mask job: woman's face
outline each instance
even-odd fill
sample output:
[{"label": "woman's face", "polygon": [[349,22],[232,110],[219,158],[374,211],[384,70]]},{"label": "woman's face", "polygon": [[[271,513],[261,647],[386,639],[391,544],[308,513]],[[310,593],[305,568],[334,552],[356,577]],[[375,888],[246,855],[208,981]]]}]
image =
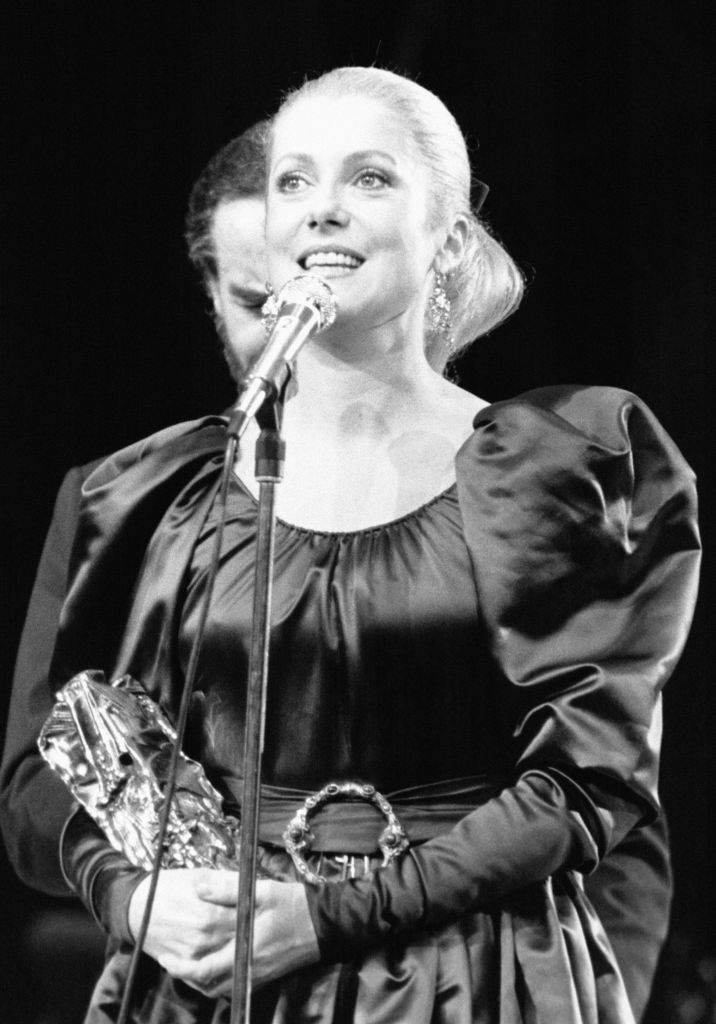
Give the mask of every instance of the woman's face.
[{"label": "woman's face", "polygon": [[394,321],[421,323],[432,280],[430,268],[438,248],[438,231],[429,227],[429,200],[427,174],[403,125],[389,109],[376,100],[354,96],[303,98],[278,119],[272,144],[267,204],[266,236],[270,280],[277,291],[290,278],[307,273],[324,277],[336,294],[339,324],[357,318],[363,328],[370,329]]},{"label": "woman's face", "polygon": [[261,308],[267,296],[266,283],[267,275],[264,233],[265,207],[263,200],[256,198],[241,198],[220,203],[214,214],[212,231],[217,267],[217,275],[210,284],[215,311],[220,321],[220,331],[234,375],[243,375],[255,360],[265,345],[266,337],[261,321]]}]

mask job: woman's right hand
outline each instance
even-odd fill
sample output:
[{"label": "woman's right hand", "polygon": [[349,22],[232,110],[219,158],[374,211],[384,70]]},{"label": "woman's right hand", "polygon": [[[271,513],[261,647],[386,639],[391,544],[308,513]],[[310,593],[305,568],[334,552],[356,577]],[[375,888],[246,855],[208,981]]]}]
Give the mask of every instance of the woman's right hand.
[{"label": "woman's right hand", "polygon": [[[144,948],[173,977],[181,980],[207,996],[231,995],[233,974],[238,872],[199,868],[195,869],[167,869],[160,872]],[[140,928],[148,894],[150,879],[148,875],[136,888],[130,900],[128,919],[132,935],[136,936]]]}]

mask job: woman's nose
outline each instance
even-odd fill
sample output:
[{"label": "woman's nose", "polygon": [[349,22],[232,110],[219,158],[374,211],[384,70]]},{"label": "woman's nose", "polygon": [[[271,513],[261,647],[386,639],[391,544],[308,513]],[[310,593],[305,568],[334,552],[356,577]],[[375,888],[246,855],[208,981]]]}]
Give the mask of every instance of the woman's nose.
[{"label": "woman's nose", "polygon": [[336,227],[342,227],[347,225],[350,219],[349,214],[337,190],[327,189],[315,192],[314,201],[309,211],[307,218],[308,225],[313,228]]}]

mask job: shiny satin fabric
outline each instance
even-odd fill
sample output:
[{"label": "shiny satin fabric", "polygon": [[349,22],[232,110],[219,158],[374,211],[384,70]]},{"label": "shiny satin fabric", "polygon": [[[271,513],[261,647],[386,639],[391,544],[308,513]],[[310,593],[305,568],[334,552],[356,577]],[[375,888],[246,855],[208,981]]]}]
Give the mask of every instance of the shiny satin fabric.
[{"label": "shiny satin fabric", "polygon": [[518,769],[554,762],[601,771],[655,808],[658,753],[661,734],[660,691],[682,651],[691,621],[698,579],[699,546],[693,478],[679,452],[650,411],[634,395],[598,388],[548,388],[484,409],[476,419],[476,449],[464,447],[458,458],[458,485],[462,507],[471,509],[464,522],[482,612],[487,622],[495,653],[521,704]]},{"label": "shiny satin fabric", "polygon": [[[378,977],[396,948],[405,964],[421,962],[417,974],[405,967],[406,990],[432,977],[435,1013],[446,1011],[445,1021],[629,1022],[624,990],[598,921],[564,867],[590,868],[634,823],[655,813],[661,690],[688,630],[695,594],[698,557],[693,479],[677,450],[638,398],[606,389],[560,388],[538,392],[484,409],[456,460],[457,490],[434,509],[448,535],[461,538],[443,552],[459,564],[458,605],[472,587],[472,646],[453,662],[460,684],[450,693],[451,672],[431,686],[414,727],[433,737],[425,752],[433,774],[420,777],[422,750],[406,742],[398,709],[411,706],[399,687],[383,712],[406,746],[391,751],[392,733],[364,731],[366,746],[355,745],[352,762],[338,759],[339,776],[349,765],[363,777],[367,751],[376,770],[366,778],[386,793],[469,774],[511,780],[507,787],[448,831],[414,848],[400,867],[309,893],[323,959],[359,963],[370,990],[350,1020],[381,1020],[359,1008],[380,991],[380,1004],[402,985],[388,972],[384,987]],[[65,608],[54,666],[56,686],[76,669],[97,666],[151,680],[152,696],[169,709],[176,703],[182,617],[187,629],[186,593],[201,577],[195,553],[207,539],[220,463],[222,432],[218,421],[202,421],[122,453],[87,480],[76,577]],[[326,781],[323,749],[289,717],[282,732],[289,745],[269,744],[269,784],[304,789]],[[196,736],[208,774],[224,767],[211,740],[217,716],[206,717],[199,694]],[[443,696],[456,724],[454,733],[437,727],[429,709],[443,707]],[[423,662],[441,631],[416,632]],[[423,960],[424,937],[451,957]],[[187,1020],[222,1021],[220,1005]],[[231,697],[230,732],[241,715],[240,699]],[[349,968],[325,967],[319,976],[345,978]],[[423,546],[413,543],[412,572],[420,568]],[[461,990],[472,992],[472,1009],[459,1002]],[[319,985],[305,997],[306,1008],[319,999]],[[332,1020],[307,1009],[305,1017],[274,1018]],[[161,1015],[160,984],[152,1012]],[[341,1000],[357,981],[336,989]]]},{"label": "shiny satin fabric", "polygon": [[[446,831],[473,809],[498,793],[503,786],[497,781],[481,776],[446,781],[432,786],[418,786],[385,794],[412,844],[419,843]],[[330,851],[347,850],[359,856],[378,854],[378,837],[385,822],[374,807],[364,802],[342,800],[327,803],[311,816],[311,849],[315,851]],[[261,790],[261,841],[267,845],[282,846],[285,827],[312,792],[262,785]],[[224,784],[231,797],[226,806],[241,806],[241,785],[234,779],[224,779]]]},{"label": "shiny satin fabric", "polygon": [[[307,968],[253,993],[251,1024],[513,1024],[633,1024],[634,1019],[609,943],[576,875],[568,875],[524,889],[490,911],[465,915],[460,921],[441,929],[418,932],[410,938],[368,952],[346,963]],[[229,1024],[231,1007],[227,999],[212,1000],[170,977],[151,958],[143,956],[131,1024]],[[110,1024],[116,1020],[132,949],[125,944],[112,954],[96,986],[84,1024]],[[295,871],[285,851],[263,848],[259,867],[281,880],[295,880]],[[334,884],[343,869],[315,856],[310,863]]]}]

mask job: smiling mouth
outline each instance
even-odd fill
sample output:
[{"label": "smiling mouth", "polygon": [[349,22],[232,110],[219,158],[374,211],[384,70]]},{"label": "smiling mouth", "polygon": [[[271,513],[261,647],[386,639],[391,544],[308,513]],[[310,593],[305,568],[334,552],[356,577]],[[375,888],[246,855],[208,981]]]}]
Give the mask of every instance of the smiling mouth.
[{"label": "smiling mouth", "polygon": [[299,260],[299,264],[304,270],[317,269],[325,270],[335,268],[349,270],[357,269],[364,263],[363,259],[351,253],[332,250],[327,250],[310,253]]}]

